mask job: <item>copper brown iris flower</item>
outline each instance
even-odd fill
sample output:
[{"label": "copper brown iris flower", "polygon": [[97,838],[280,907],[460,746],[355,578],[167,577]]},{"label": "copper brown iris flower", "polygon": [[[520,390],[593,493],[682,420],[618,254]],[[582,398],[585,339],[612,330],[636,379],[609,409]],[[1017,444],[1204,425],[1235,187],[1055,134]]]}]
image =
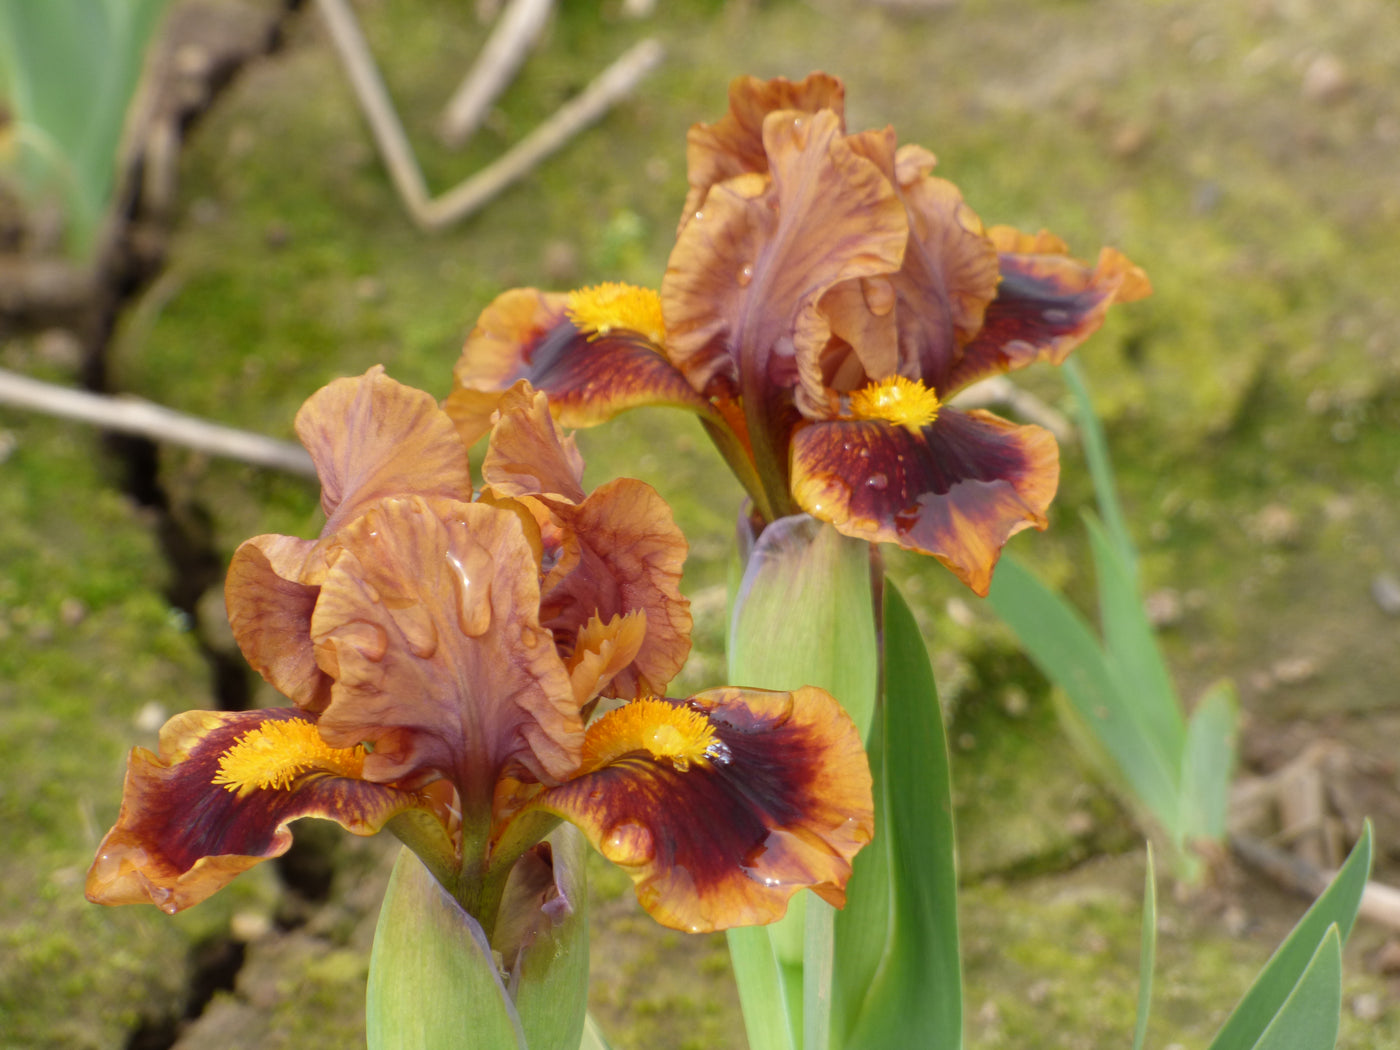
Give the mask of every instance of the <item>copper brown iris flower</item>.
[{"label": "copper brown iris flower", "polygon": [[[478,497],[474,500],[465,448],[452,422],[426,393],[402,386],[375,369],[360,378],[336,381],[309,399],[296,422],[321,477],[326,525],[316,540],[260,535],[238,548],[225,586],[231,625],[247,658],[295,706],[248,712],[187,712],[162,728],[157,751],[132,751],[120,816],[100,847],[87,881],[88,898],[101,903],[153,902],[171,913],[201,901],[242,871],[289,848],[288,822],[306,816],[330,818],[358,835],[393,829],[489,932],[516,860],[550,856],[534,846],[563,818],[576,823],[602,853],[627,868],[647,909],[662,923],[691,931],[773,921],[802,886],[840,903],[853,855],[872,835],[871,781],[857,732],[829,694],[809,688],[790,693],[724,688],[678,700],[661,695],[689,652],[690,616],[677,587],[686,546],[664,503],[644,484],[624,478],[585,493],[578,451],[558,431],[543,396],[521,383],[502,399]],[[612,709],[589,720],[605,696]]]},{"label": "copper brown iris flower", "polygon": [[1073,258],[1058,238],[984,226],[952,183],[931,174],[935,158],[917,145],[897,147],[892,128],[849,134],[844,123],[844,88],[835,78],[815,73],[803,81],[739,79],[731,85],[729,111],[719,122],[693,126],[688,136],[689,194],[659,294],[611,284],[562,296],[528,289],[507,292],[487,308],[467,341],[446,406],[466,436],[481,434],[498,393],[522,377],[549,393],[554,411],[566,425],[585,427],[640,404],[671,404],[697,413],[766,521],[805,510],[851,536],[934,555],[978,593],[985,593],[1004,542],[1025,527],[1043,528],[1058,481],[1058,449],[1049,432],[947,404],[954,394],[975,381],[1042,361],[1057,363],[1101,325],[1109,305],[1148,294],[1148,280],[1122,254],[1106,247],[1092,266]]}]

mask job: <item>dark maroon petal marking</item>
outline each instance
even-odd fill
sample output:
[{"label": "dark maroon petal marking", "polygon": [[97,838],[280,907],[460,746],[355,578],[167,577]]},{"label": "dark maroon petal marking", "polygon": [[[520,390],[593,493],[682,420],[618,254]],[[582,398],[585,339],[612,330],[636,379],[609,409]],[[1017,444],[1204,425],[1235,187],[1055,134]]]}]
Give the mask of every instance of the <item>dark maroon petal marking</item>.
[{"label": "dark maroon petal marking", "polygon": [[101,845],[88,877],[87,896],[94,902],[112,904],[151,902],[172,913],[205,899],[242,871],[285,852],[292,842],[286,824],[301,817],[314,816],[333,820],[359,835],[376,833],[392,816],[419,803],[414,795],[389,786],[313,771],[299,776],[288,789],[255,789],[241,795],[215,782],[223,755],[245,734],[271,721],[306,717],[289,708],[238,713],[190,712],[175,717],[162,729],[159,756],[138,747],[131,754],[120,817]]},{"label": "dark maroon petal marking", "polygon": [[1064,254],[1023,254],[1003,252],[999,257],[1001,279],[996,295],[987,308],[982,327],[946,374],[925,376],[942,398],[976,381],[1042,361],[1057,364],[1101,326],[1113,302],[1146,295],[1146,278],[1121,253],[1105,248],[1096,268]]},{"label": "dark maroon petal marking", "polygon": [[630,872],[642,905],[662,924],[695,932],[774,921],[784,913],[791,895],[808,886],[833,903],[842,904],[851,858],[873,834],[869,769],[854,725],[829,695],[815,688],[786,693],[720,688],[672,705],[687,705],[707,716],[715,732],[708,759],[678,765],[644,750],[627,753],[610,764],[545,793],[536,804],[578,824],[600,852]]},{"label": "dark maroon petal marking", "polygon": [[1058,483],[1058,449],[1051,434],[1035,426],[1017,426],[984,412],[966,413],[944,408],[934,422],[918,430],[875,420],[815,422],[799,430],[793,439],[793,493],[803,509],[849,535],[874,542],[892,542],[908,550],[935,556],[976,592],[985,595],[1000,550],[1010,536],[1026,527],[1045,528],[1045,514]]}]

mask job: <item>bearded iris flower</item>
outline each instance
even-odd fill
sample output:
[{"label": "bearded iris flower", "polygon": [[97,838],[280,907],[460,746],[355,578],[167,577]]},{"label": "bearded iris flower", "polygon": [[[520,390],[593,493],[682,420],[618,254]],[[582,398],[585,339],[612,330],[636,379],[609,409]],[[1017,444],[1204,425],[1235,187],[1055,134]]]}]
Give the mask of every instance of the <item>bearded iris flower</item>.
[{"label": "bearded iris flower", "polygon": [[800,83],[739,79],[731,86],[729,112],[719,122],[693,126],[688,137],[689,192],[660,293],[610,284],[565,295],[525,289],[506,292],[487,308],[466,343],[446,406],[467,438],[482,434],[499,394],[522,377],[548,392],[553,410],[566,426],[590,426],[638,404],[668,404],[694,411],[744,485],[762,522],[805,511],[853,537],[934,555],[979,595],[986,593],[999,552],[1011,535],[1027,527],[1042,529],[1058,482],[1058,448],[1049,432],[947,404],[953,395],[975,381],[1042,361],[1057,363],[1101,325],[1110,304],[1149,294],[1144,274],[1117,251],[1105,247],[1093,267],[1071,257],[1060,239],[983,225],[952,183],[932,175],[934,156],[916,145],[896,146],[893,129],[847,133],[842,84],[815,73]]},{"label": "bearded iris flower", "polygon": [[248,661],[295,706],[250,712],[190,712],[173,717],[160,732],[158,752],[133,750],[119,819],[102,843],[87,880],[88,899],[107,904],[151,902],[172,913],[208,897],[244,870],[289,848],[288,822],[308,815],[333,820],[358,835],[392,829],[489,933],[519,859],[532,882],[550,853],[542,840],[562,818],[578,825],[596,848],[629,871],[646,910],[666,925],[694,931],[773,921],[802,886],[840,904],[853,855],[872,836],[871,780],[857,732],[829,694],[812,688],[783,693],[722,687],[682,700],[662,695],[689,652],[690,615],[677,587],[686,546],[663,501],[645,484],[625,478],[585,493],[579,453],[557,430],[543,395],[520,383],[500,399],[480,496],[474,501],[465,448],[452,422],[427,394],[397,384],[377,369],[357,379],[337,380],[311,398],[297,417],[297,431],[318,465],[326,525],[314,541],[270,534],[249,540],[234,555],[225,589],[231,625]]}]

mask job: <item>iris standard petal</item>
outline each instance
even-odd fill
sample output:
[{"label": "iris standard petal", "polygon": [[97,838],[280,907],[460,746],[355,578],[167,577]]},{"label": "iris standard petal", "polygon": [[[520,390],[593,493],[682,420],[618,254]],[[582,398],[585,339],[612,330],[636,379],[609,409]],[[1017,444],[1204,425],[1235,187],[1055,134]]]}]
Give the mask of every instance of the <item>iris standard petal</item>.
[{"label": "iris standard petal", "polygon": [[770,384],[773,371],[793,367],[773,357],[791,359],[796,337],[824,344],[827,334],[816,313],[817,299],[836,282],[897,271],[902,259],[908,226],[894,188],[873,162],[857,153],[846,141],[839,115],[828,109],[810,115],[785,109],[767,114],[762,136],[772,175],[743,174],[711,187],[701,210],[685,225],[670,256],[661,292],[669,355],[697,389],[704,390],[716,375],[741,384],[747,412],[755,410],[750,401],[771,394],[744,384]]},{"label": "iris standard petal", "polygon": [[316,664],[309,629],[313,610],[320,591],[319,585],[303,582],[306,564],[317,542],[271,534],[247,539],[233,554],[225,583],[225,602],[231,630],[247,661],[276,689],[306,711],[319,712],[329,700],[330,680]]},{"label": "iris standard petal", "polygon": [[500,413],[482,469],[489,496],[523,504],[534,517],[545,544],[545,567],[540,607],[541,622],[553,632],[562,653],[572,661],[577,640],[590,622],[640,614],[640,623],[629,626],[629,639],[641,627],[645,633],[623,668],[594,683],[608,695],[629,698],[663,690],[689,654],[692,620],[679,585],[688,546],[665,502],[649,485],[632,479],[615,479],[586,496],[581,486],[582,464],[571,439],[564,438],[548,412],[545,395],[521,383],[502,400]]},{"label": "iris standard petal", "polygon": [[809,687],[791,693],[726,688],[707,691],[688,700],[643,699],[610,712],[590,727],[580,774],[568,783],[545,792],[532,804],[576,823],[604,856],[623,867],[633,879],[641,904],[662,924],[695,932],[771,922],[784,914],[790,896],[806,886],[840,907],[853,856],[873,835],[873,808],[869,767],[854,725],[828,693]]},{"label": "iris standard petal", "polygon": [[319,665],[334,679],[331,701],[319,720],[322,733],[330,744],[373,743],[365,768],[373,779],[415,784],[440,773],[457,785],[475,820],[489,807],[497,779],[508,763],[518,762],[546,783],[575,769],[583,732],[567,672],[547,630],[540,625],[538,569],[515,514],[488,505],[405,497],[383,500],[338,534],[328,556],[331,564],[310,626]]},{"label": "iris standard petal", "polygon": [[322,487],[321,505],[328,519],[322,533],[328,535],[380,497],[405,493],[469,500],[472,488],[466,451],[452,423],[429,394],[393,381],[378,365],[360,377],[335,380],[309,398],[296,416],[296,432],[315,462]]},{"label": "iris standard petal", "polygon": [[1001,280],[995,297],[988,306],[981,328],[946,374],[924,376],[944,396],[988,376],[1020,368],[1041,361],[1061,364],[1070,352],[1101,326],[1113,302],[1133,301],[1151,293],[1150,283],[1142,270],[1113,248],[1103,248],[1094,267],[1068,255],[1059,239],[1043,234],[1035,238],[1004,227],[988,231],[998,248]]},{"label": "iris standard petal", "polygon": [[769,167],[763,141],[763,122],[769,113],[779,110],[793,110],[811,114],[827,108],[840,116],[844,113],[844,86],[839,79],[816,71],[797,83],[780,78],[765,81],[749,76],[735,78],[729,85],[729,109],[721,119],[712,124],[695,124],[687,132],[687,167],[690,186],[680,224],[683,228],[703,202],[711,186],[744,173],[767,173]]},{"label": "iris standard petal", "polygon": [[680,407],[706,415],[708,406],[666,357],[658,340],[629,328],[612,328],[606,332],[580,328],[568,316],[569,296],[519,288],[502,294],[484,311],[467,340],[454,371],[454,387],[443,407],[456,423],[462,440],[470,445],[489,430],[503,392],[522,378],[549,395],[551,410],[564,426],[585,428],[605,421],[626,409],[650,405]]},{"label": "iris standard petal", "polygon": [[555,506],[552,511],[560,517],[563,541],[558,562],[544,577],[539,617],[560,641],[571,640],[595,617],[605,620],[639,611],[645,615],[645,636],[635,658],[604,687],[604,695],[628,698],[664,690],[683,665],[690,651],[691,612],[679,586],[688,546],[665,501],[647,484],[627,477],[603,484],[576,507]]},{"label": "iris standard petal", "polygon": [[585,465],[573,437],[561,435],[551,416],[549,400],[544,392],[535,390],[528,381],[519,381],[503,394],[498,407],[499,416],[491,434],[489,446],[482,463],[482,479],[496,496],[515,498],[525,495],[543,495],[561,498],[570,503],[579,503],[587,496],[581,484]]},{"label": "iris standard petal", "polygon": [[364,749],[331,749],[321,740],[313,723],[290,708],[234,713],[193,711],[173,717],[161,730],[158,755],[137,747],[130,756],[120,816],[101,844],[85,884],[88,899],[100,904],[153,903],[171,914],[207,898],[244,870],[287,851],[292,840],[286,824],[302,817],[328,818],[359,835],[373,834],[395,815],[422,804],[414,793],[360,779]]},{"label": "iris standard petal", "polygon": [[1045,514],[1058,484],[1058,448],[1051,434],[1036,426],[1017,426],[986,412],[944,409],[927,425],[913,428],[875,419],[838,420],[810,423],[794,435],[792,467],[794,496],[803,509],[847,535],[873,542],[892,542],[905,549],[934,556],[977,593],[985,596],[1001,549],[1010,536],[1027,527],[1042,529],[1048,524]]}]

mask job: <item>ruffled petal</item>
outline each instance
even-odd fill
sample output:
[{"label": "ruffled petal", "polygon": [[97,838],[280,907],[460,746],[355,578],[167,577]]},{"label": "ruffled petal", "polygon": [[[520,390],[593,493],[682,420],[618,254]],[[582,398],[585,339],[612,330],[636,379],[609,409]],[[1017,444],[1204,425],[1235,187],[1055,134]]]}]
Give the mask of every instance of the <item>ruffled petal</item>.
[{"label": "ruffled petal", "polygon": [[296,416],[296,432],[315,462],[322,487],[321,505],[328,519],[321,535],[328,535],[374,501],[384,496],[407,493],[469,500],[472,488],[466,450],[450,420],[428,393],[397,383],[376,366],[360,377],[335,380],[309,398]]},{"label": "ruffled petal", "polygon": [[579,631],[566,662],[573,686],[575,702],[580,711],[603,692],[616,677],[634,663],[646,639],[646,615],[643,609],[624,614],[617,614],[606,622],[595,615]]},{"label": "ruffled petal", "polygon": [[568,674],[547,630],[540,625],[538,569],[516,516],[493,506],[407,497],[385,499],[339,533],[327,557],[331,564],[310,626],[319,666],[334,679],[331,701],[319,720],[322,733],[330,744],[373,743],[365,774],[377,780],[417,784],[440,774],[456,784],[475,820],[489,805],[497,779],[508,764],[516,761],[540,779],[564,777],[575,768],[583,733]]},{"label": "ruffled petal", "polygon": [[762,138],[772,175],[742,174],[711,187],[701,210],[683,228],[669,260],[661,291],[669,354],[697,390],[705,390],[715,376],[738,382],[741,371],[758,382],[770,383],[779,371],[791,372],[796,340],[823,345],[828,334],[815,309],[822,294],[837,282],[896,271],[902,259],[908,226],[894,187],[877,166],[846,143],[839,114],[827,109],[811,115],[785,109],[766,115]]},{"label": "ruffled petal", "polygon": [[1132,301],[1150,294],[1151,286],[1144,272],[1114,248],[1102,248],[1097,264],[1092,267],[1068,255],[1061,241],[1048,233],[1033,237],[1002,226],[988,232],[999,251],[1000,282],[996,296],[987,308],[982,328],[966,346],[960,360],[943,376],[925,376],[944,396],[981,379],[1042,361],[1061,364],[1070,352],[1100,327],[1112,303]]},{"label": "ruffled petal", "polygon": [[490,443],[482,464],[482,478],[495,495],[514,498],[524,495],[544,495],[558,498],[570,503],[580,503],[586,495],[581,485],[585,465],[572,436],[563,436],[551,417],[549,400],[544,392],[533,389],[528,381],[519,381],[503,394],[498,407],[499,417],[491,432]]},{"label": "ruffled petal", "polygon": [[556,504],[550,508],[561,523],[562,543],[558,560],[543,581],[539,616],[561,644],[568,645],[594,617],[605,620],[635,612],[644,613],[645,637],[634,658],[603,687],[604,695],[629,698],[662,691],[683,666],[690,651],[692,615],[679,587],[688,546],[665,501],[648,484],[626,477],[606,483],[575,508]]},{"label": "ruffled petal", "polygon": [[734,79],[729,86],[729,108],[727,113],[716,123],[692,125],[687,135],[687,164],[690,187],[680,223],[682,229],[702,203],[710,187],[735,176],[747,173],[766,173],[769,169],[763,142],[763,122],[769,113],[779,110],[794,110],[811,114],[827,108],[840,116],[844,111],[844,87],[841,80],[816,71],[797,84],[782,78],[764,81],[748,76]]},{"label": "ruffled petal", "polygon": [[504,399],[482,470],[489,496],[528,508],[541,534],[547,568],[542,585],[540,621],[553,632],[562,654],[573,662],[577,641],[588,624],[638,614],[641,619],[628,627],[628,638],[643,630],[642,640],[620,668],[611,666],[618,653],[612,647],[606,664],[612,671],[591,684],[585,702],[602,690],[608,695],[629,698],[662,691],[683,665],[690,649],[691,615],[678,587],[688,546],[665,502],[649,485],[632,479],[618,479],[585,496],[580,485],[583,467],[571,439],[564,439],[548,411],[545,396],[522,383]]},{"label": "ruffled petal", "polygon": [[854,725],[828,693],[810,687],[790,693],[725,688],[709,691],[688,700],[645,699],[612,711],[590,727],[580,776],[564,785],[547,791],[532,804],[576,823],[604,856],[622,866],[633,879],[640,902],[658,921],[674,928],[696,932],[771,922],[783,915],[792,894],[807,886],[838,907],[843,904],[853,856],[873,835],[873,808],[869,767]]},{"label": "ruffled petal", "polygon": [[500,295],[483,313],[467,340],[454,372],[454,387],[443,407],[456,424],[463,443],[472,444],[489,430],[503,392],[522,378],[549,395],[551,410],[565,427],[586,427],[601,423],[627,409],[649,405],[680,407],[703,414],[709,413],[708,405],[666,357],[662,348],[640,333],[618,328],[603,334],[581,331],[567,317],[567,296],[519,288]]},{"label": "ruffled petal", "polygon": [[1017,426],[983,411],[962,412],[944,408],[928,426],[912,428],[877,420],[837,420],[813,423],[800,429],[793,439],[793,494],[803,509],[847,535],[873,542],[892,542],[905,549],[935,556],[976,593],[986,595],[1000,550],[1012,535],[1027,527],[1046,528],[1046,512],[1059,482],[1058,448],[1050,433],[1036,426]]},{"label": "ruffled petal", "polygon": [[356,757],[329,751],[292,775],[285,786],[249,787],[246,791],[216,781],[226,769],[225,757],[248,736],[269,735],[269,727],[286,728],[311,740],[310,752],[315,753],[316,726],[289,708],[247,712],[187,712],[172,719],[161,729],[158,755],[138,747],[131,753],[119,819],[99,847],[85,884],[88,900],[103,904],[152,903],[171,914],[204,900],[248,868],[288,850],[292,840],[286,824],[303,817],[319,817],[335,821],[358,835],[377,833],[393,816],[423,804],[416,794],[344,774]]},{"label": "ruffled petal", "polygon": [[320,591],[319,585],[303,582],[305,567],[317,543],[279,535],[262,535],[243,542],[233,554],[225,584],[225,602],[232,632],[246,659],[273,687],[307,711],[320,712],[329,700],[330,679],[317,666],[309,631],[312,613]]},{"label": "ruffled petal", "polygon": [[[823,418],[827,389],[843,394],[871,379],[880,381],[896,374],[918,378],[942,394],[949,374],[962,354],[962,346],[977,333],[999,284],[998,255],[981,222],[953,183],[927,174],[934,158],[922,150],[905,148],[894,155],[890,144],[889,168],[899,173],[901,196],[909,215],[911,236],[898,274],[837,285],[822,297],[821,311],[838,342],[825,348],[820,369],[803,368],[803,409],[810,418]],[[853,367],[848,357],[854,356],[862,367]]]}]

